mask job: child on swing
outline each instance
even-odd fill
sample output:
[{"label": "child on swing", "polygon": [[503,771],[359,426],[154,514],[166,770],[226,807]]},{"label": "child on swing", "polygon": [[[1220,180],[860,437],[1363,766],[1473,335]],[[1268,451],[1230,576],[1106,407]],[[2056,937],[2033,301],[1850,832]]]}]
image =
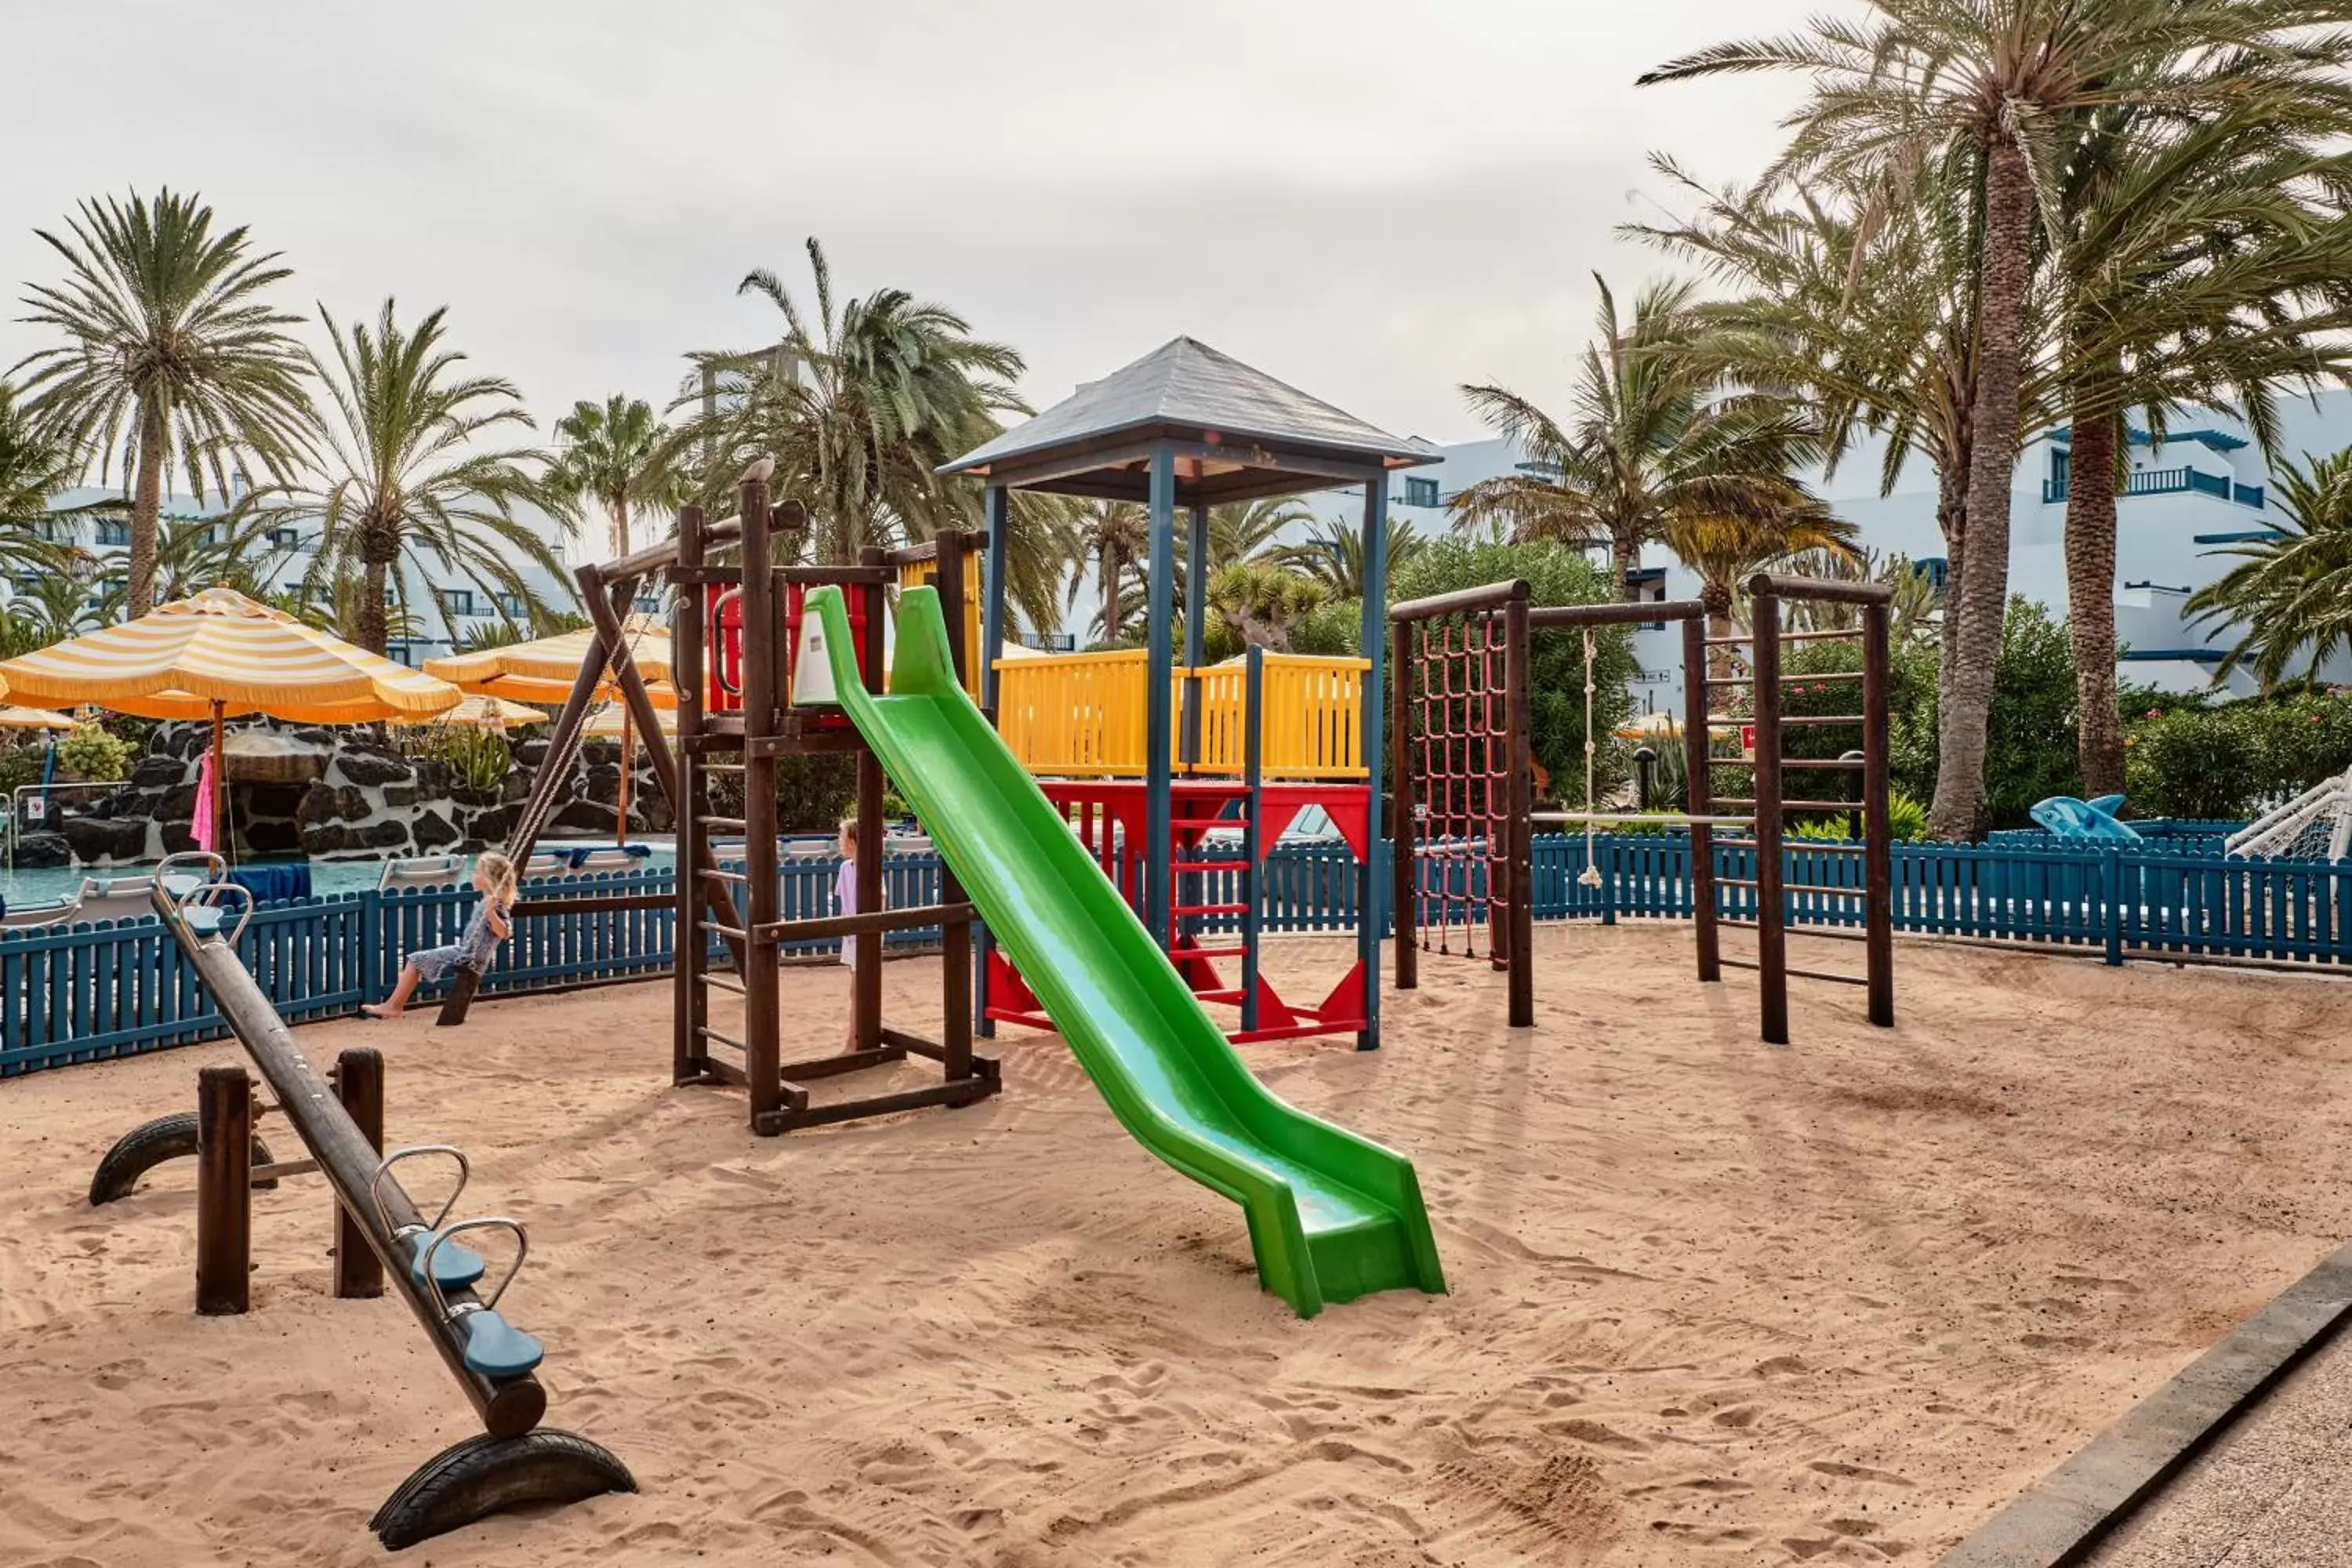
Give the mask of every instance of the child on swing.
[{"label": "child on swing", "polygon": [[400,1017],[421,983],[443,981],[457,967],[485,971],[498,943],[511,934],[510,915],[519,880],[516,867],[505,854],[487,851],[477,859],[471,884],[481,897],[457,943],[408,953],[394,992],[383,1003],[364,1005],[361,1012],[374,1018],[390,1019]]}]

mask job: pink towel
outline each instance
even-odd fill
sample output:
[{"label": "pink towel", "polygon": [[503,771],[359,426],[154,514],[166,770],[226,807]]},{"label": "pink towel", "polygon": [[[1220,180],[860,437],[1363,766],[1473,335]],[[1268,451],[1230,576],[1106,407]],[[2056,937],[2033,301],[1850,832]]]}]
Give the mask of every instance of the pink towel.
[{"label": "pink towel", "polygon": [[215,820],[216,799],[215,762],[214,753],[207,749],[203,754],[197,784],[197,797],[194,814],[193,831],[197,848],[208,852],[216,851],[219,826]]}]

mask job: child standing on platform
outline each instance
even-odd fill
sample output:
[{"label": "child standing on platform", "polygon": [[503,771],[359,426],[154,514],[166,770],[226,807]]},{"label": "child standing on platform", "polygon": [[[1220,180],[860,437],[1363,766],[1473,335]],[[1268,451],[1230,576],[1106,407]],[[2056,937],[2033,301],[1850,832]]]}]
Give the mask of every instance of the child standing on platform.
[{"label": "child standing on platform", "polygon": [[[838,826],[838,852],[842,861],[836,879],[837,913],[846,915],[860,913],[857,904],[857,876],[856,855],[858,820],[854,816],[842,818]],[[857,1050],[860,1043],[856,1014],[856,964],[859,938],[849,934],[842,939],[839,960],[851,974],[851,998],[846,1049]]]}]

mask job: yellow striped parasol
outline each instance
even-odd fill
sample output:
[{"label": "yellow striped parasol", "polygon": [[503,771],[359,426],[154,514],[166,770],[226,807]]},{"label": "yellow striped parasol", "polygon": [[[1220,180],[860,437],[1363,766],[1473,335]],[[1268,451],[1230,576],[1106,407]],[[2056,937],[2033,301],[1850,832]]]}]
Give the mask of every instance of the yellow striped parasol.
[{"label": "yellow striped parasol", "polygon": [[451,707],[461,696],[450,684],[366,651],[226,588],[211,588],[183,601],[160,605],[138,620],[94,631],[0,665],[9,695],[21,701],[68,707],[89,704],[150,719],[201,719],[258,713],[300,722],[336,723],[424,719]]},{"label": "yellow striped parasol", "polygon": [[[523,642],[425,660],[425,671],[466,691],[555,707],[564,703],[593,644],[593,630],[584,628]],[[624,625],[632,658],[656,707],[674,708],[677,698],[671,683],[671,644],[667,626],[656,617],[640,615],[629,616]],[[608,679],[598,696],[606,701],[617,697],[617,685]]]},{"label": "yellow striped parasol", "polygon": [[209,588],[184,600],[157,606],[134,621],[94,631],[0,665],[7,692],[19,700],[66,706],[92,705],[147,718],[211,720],[213,783],[209,836],[217,839],[226,824],[223,721],[226,717],[258,714],[299,722],[341,724],[383,721],[419,722],[453,706],[462,694],[447,683],[375,655],[226,588]]},{"label": "yellow striped parasol", "polygon": [[0,729],[65,731],[78,728],[78,721],[69,715],[45,710],[14,706],[0,707]]}]

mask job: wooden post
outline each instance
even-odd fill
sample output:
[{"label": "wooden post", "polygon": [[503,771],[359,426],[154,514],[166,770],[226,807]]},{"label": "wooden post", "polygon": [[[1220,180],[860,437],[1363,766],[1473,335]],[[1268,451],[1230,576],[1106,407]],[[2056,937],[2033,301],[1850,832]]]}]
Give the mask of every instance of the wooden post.
[{"label": "wooden post", "polygon": [[1783,778],[1781,766],[1780,604],[1777,593],[1751,588],[1755,751],[1757,926],[1761,1037],[1768,1044],[1789,1044],[1783,862]]},{"label": "wooden post", "polygon": [[[1685,813],[1694,818],[1712,815],[1711,706],[1707,679],[1706,622],[1703,616],[1685,618],[1682,625],[1685,695]],[[1721,973],[1717,907],[1711,826],[1695,822],[1690,831],[1695,927],[1698,980],[1704,983],[1720,982]]]},{"label": "wooden post", "polygon": [[197,1208],[196,1218],[196,1310],[203,1315],[243,1315],[249,1308],[252,1100],[250,1080],[242,1066],[218,1065],[203,1068],[199,1072]]},{"label": "wooden post", "polygon": [[[746,931],[763,931],[779,918],[778,836],[775,756],[760,743],[777,732],[779,698],[773,646],[782,635],[775,593],[768,489],[764,476],[747,476],[740,486],[742,637],[743,817],[745,825]],[[746,943],[740,973],[744,990],[744,1054],[751,1126],[758,1132],[783,1107],[778,960],[769,942],[761,936]]]},{"label": "wooden post", "polygon": [[1418,868],[1416,863],[1415,783],[1412,766],[1412,705],[1416,669],[1410,652],[1416,622],[1395,620],[1391,626],[1393,647],[1390,674],[1393,688],[1389,778],[1392,875],[1390,915],[1396,990],[1416,989],[1418,970]]},{"label": "wooden post", "polygon": [[[943,1076],[952,1081],[972,1077],[971,1042],[974,1021],[973,989],[972,921],[967,913],[948,919],[942,925],[943,1003]],[[971,603],[963,583],[969,542],[965,535],[951,531],[939,535],[935,545],[936,582],[956,678],[968,692],[976,689],[975,672],[970,666],[970,634],[980,607]],[[940,903],[951,908],[965,904],[964,893],[944,858],[940,857]]]},{"label": "wooden post", "polygon": [[1865,943],[1868,1016],[1873,1025],[1891,1027],[1895,1021],[1891,903],[1891,824],[1888,817],[1889,773],[1889,611],[1885,603],[1864,606],[1864,791],[1865,886]]},{"label": "wooden post", "polygon": [[1504,607],[1507,743],[1506,754],[1509,773],[1506,787],[1508,980],[1507,984],[1508,1025],[1527,1028],[1534,1025],[1532,935],[1532,774],[1528,600],[1525,595],[1514,595]]},{"label": "wooden post", "polygon": [[[857,764],[856,900],[859,914],[878,912],[884,905],[884,831],[883,803],[887,780],[881,760],[869,745],[860,746]],[[852,1010],[860,1050],[875,1050],[882,1045],[882,971],[884,933],[878,931],[856,938]],[[859,658],[864,684],[869,692],[884,690],[884,591],[877,584],[856,588],[866,607]],[[861,552],[861,564],[878,569],[885,564],[886,552],[870,546]]]},{"label": "wooden post", "polygon": [[[383,1149],[383,1067],[381,1052],[373,1048],[355,1047],[341,1051],[331,1078],[338,1100],[368,1145],[381,1153]],[[336,1205],[333,1247],[335,1296],[340,1299],[376,1299],[383,1293],[383,1266],[367,1237],[349,1212]]]},{"label": "wooden post", "polygon": [[[681,583],[673,608],[672,669],[677,690],[677,793],[672,803],[677,847],[673,1019],[673,1083],[680,1084],[701,1079],[707,1068],[708,995],[704,979],[709,968],[709,944],[699,926],[700,911],[709,907],[702,868],[717,860],[703,846],[707,775],[697,745],[702,736],[705,693],[705,586],[698,582]],[[678,511],[677,566],[698,572],[704,563],[703,514],[699,505],[688,505]]]}]

